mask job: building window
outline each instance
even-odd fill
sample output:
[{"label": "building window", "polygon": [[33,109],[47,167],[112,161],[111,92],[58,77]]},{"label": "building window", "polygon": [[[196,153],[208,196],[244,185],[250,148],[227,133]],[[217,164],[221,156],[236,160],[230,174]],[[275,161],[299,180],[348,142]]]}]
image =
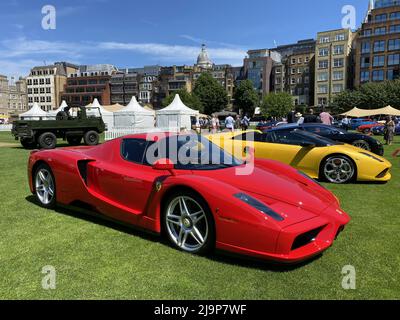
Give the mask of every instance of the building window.
[{"label": "building window", "polygon": [[291,74],[295,74],[296,73],[296,69],[295,68],[291,68]]},{"label": "building window", "polygon": [[384,52],[385,50],[385,41],[375,41],[374,44],[374,52]]},{"label": "building window", "polygon": [[399,70],[389,69],[388,68],[387,75],[387,80],[392,80],[399,79]]},{"label": "building window", "polygon": [[305,58],[305,62],[308,63],[310,59],[308,56],[306,57]]},{"label": "building window", "polygon": [[384,70],[375,70],[374,72],[373,70],[372,76],[372,80],[375,81],[383,81],[384,79]]},{"label": "building window", "polygon": [[327,69],[329,65],[329,64],[328,60],[321,60],[323,61],[319,61],[319,64],[318,68],[321,69]]},{"label": "building window", "polygon": [[400,32],[400,25],[393,25],[391,26],[390,27],[389,32],[392,33],[396,33]]},{"label": "building window", "polygon": [[291,84],[296,84],[296,79],[295,78],[291,78]]},{"label": "building window", "polygon": [[343,88],[343,84],[334,84],[333,87],[333,93],[338,93],[342,92],[344,87]]},{"label": "building window", "polygon": [[276,77],[276,82],[274,83],[279,84],[281,83],[281,78],[279,77],[277,79]]},{"label": "building window", "polygon": [[339,46],[334,46],[334,50],[333,54],[336,55],[340,55],[344,54],[344,45],[337,45]]},{"label": "building window", "polygon": [[334,59],[334,67],[336,68],[345,66],[344,65],[344,59],[342,58],[337,58],[339,59]]},{"label": "building window", "polygon": [[362,36],[368,36],[372,35],[372,29],[367,29],[362,32]]},{"label": "building window", "polygon": [[300,64],[304,61],[303,60],[302,58],[298,58],[298,64]]},{"label": "building window", "polygon": [[379,56],[374,56],[373,61],[373,67],[383,67],[385,64],[385,56],[381,55]]},{"label": "building window", "polygon": [[303,69],[302,68],[298,68],[297,72],[298,74],[302,74],[303,73]]},{"label": "building window", "polygon": [[291,64],[296,64],[296,59],[294,58],[291,59]]},{"label": "building window", "polygon": [[318,93],[323,94],[327,94],[328,92],[328,86],[326,85],[318,85]]},{"label": "building window", "polygon": [[323,81],[327,81],[328,79],[328,73],[326,72],[320,72],[322,73],[318,73],[317,77],[317,81],[321,82]]},{"label": "building window", "polygon": [[45,92],[45,88],[40,88],[40,94],[44,94]]},{"label": "building window", "polygon": [[386,34],[386,27],[377,27],[379,28],[375,28],[375,35],[382,35]]},{"label": "building window", "polygon": [[343,80],[343,71],[334,71],[333,74],[333,80]]},{"label": "building window", "polygon": [[329,48],[322,48],[320,49],[319,50],[319,56],[321,57],[328,56],[329,54]]},{"label": "building window", "polygon": [[390,20],[395,20],[400,19],[400,12],[394,12],[390,13]]},{"label": "building window", "polygon": [[46,93],[51,93],[51,88],[49,87],[46,88]]},{"label": "building window", "polygon": [[368,71],[362,71],[360,75],[360,81],[363,82],[368,82],[370,79],[370,72]]},{"label": "building window", "polygon": [[39,93],[38,88],[34,88],[34,94],[38,94]]},{"label": "building window", "polygon": [[400,54],[390,54],[392,55],[388,55],[388,66],[399,65],[400,63]]},{"label": "building window", "polygon": [[276,71],[277,74],[280,74],[281,72],[281,68],[277,68]]},{"label": "building window", "polygon": [[392,39],[388,41],[388,49],[389,51],[400,50],[400,39]]},{"label": "building window", "polygon": [[305,76],[307,77],[304,77],[304,83],[307,84],[309,83],[309,76]]},{"label": "building window", "polygon": [[329,43],[330,41],[330,37],[328,36],[324,36],[326,37],[321,37],[319,42],[322,43]]},{"label": "building window", "polygon": [[345,34],[339,34],[335,36],[335,41],[344,41],[345,39]]},{"label": "building window", "polygon": [[374,20],[376,21],[374,22],[382,22],[387,20],[387,14],[378,14],[380,15],[376,15]]},{"label": "building window", "polygon": [[368,56],[366,57],[361,57],[361,68],[368,68],[370,65],[370,57]]},{"label": "building window", "polygon": [[327,98],[318,98],[318,105],[322,106],[327,105]]},{"label": "building window", "polygon": [[46,78],[46,84],[51,84],[51,82],[50,78]]},{"label": "building window", "polygon": [[50,98],[52,97],[48,96],[46,98],[46,102],[50,103],[52,99]]},{"label": "building window", "polygon": [[38,85],[38,79],[34,79],[33,81],[33,85]]}]

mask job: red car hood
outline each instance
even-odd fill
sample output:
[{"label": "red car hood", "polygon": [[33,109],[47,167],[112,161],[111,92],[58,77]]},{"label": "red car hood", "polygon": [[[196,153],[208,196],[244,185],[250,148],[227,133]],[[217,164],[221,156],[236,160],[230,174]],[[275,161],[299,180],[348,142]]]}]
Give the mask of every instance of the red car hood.
[{"label": "red car hood", "polygon": [[[226,183],[237,188],[246,193],[260,200],[279,213],[284,210],[287,215],[285,225],[288,225],[310,219],[318,216],[336,201],[333,195],[321,187],[314,183],[307,185],[299,175],[299,181],[273,171],[256,167],[251,175],[235,175],[237,168],[231,168],[223,170],[211,171],[196,171],[196,175],[203,175]],[[285,211],[289,206],[291,208],[290,212]]]}]

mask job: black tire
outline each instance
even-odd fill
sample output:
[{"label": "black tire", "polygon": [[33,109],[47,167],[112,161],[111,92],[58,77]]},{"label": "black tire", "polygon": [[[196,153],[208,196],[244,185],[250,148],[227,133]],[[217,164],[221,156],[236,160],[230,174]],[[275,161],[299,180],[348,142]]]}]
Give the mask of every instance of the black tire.
[{"label": "black tire", "polygon": [[371,129],[364,129],[363,132],[365,134],[369,134],[371,131]]},{"label": "black tire", "polygon": [[37,144],[35,140],[33,139],[25,139],[21,138],[20,141],[20,142],[23,147],[24,148],[30,150],[28,149],[33,149],[37,147]]},{"label": "black tire", "polygon": [[85,133],[84,137],[84,141],[86,145],[90,146],[94,146],[99,144],[99,134],[95,131],[89,131]]},{"label": "black tire", "polygon": [[336,184],[343,184],[351,182],[356,180],[357,176],[357,168],[354,162],[348,157],[344,155],[336,154],[338,155],[332,155],[323,160],[320,167],[320,178],[321,180]]},{"label": "black tire", "polygon": [[[214,219],[208,205],[204,199],[196,193],[190,190],[181,189],[183,190],[178,190],[170,194],[163,202],[162,215],[161,214],[163,231],[172,245],[172,246],[180,250],[185,252],[199,255],[203,255],[211,251],[215,246],[216,236]],[[197,204],[205,214],[201,214],[202,217],[196,223],[194,214],[191,219],[191,226],[184,227],[184,223],[183,221],[185,217],[179,220],[180,226],[175,225],[168,221],[167,216],[168,212],[177,200],[182,197],[185,197],[189,211],[196,211]],[[186,240],[186,244],[180,245],[177,242],[177,238],[173,234],[178,235],[180,230],[184,230],[184,232],[188,234]],[[192,234],[196,234],[194,229],[199,230],[203,236],[204,243],[200,245],[195,239],[202,239]],[[192,243],[200,247],[187,248]],[[195,203],[189,202],[189,199],[193,200]],[[206,227],[207,233],[203,232]],[[198,214],[196,217],[200,217]]]},{"label": "black tire", "polygon": [[352,145],[359,148],[369,151],[371,151],[371,147],[369,143],[365,140],[355,140],[357,141],[353,141]]},{"label": "black tire", "polygon": [[82,137],[76,137],[70,136],[72,137],[67,137],[67,141],[69,145],[74,146],[80,145],[82,140]]},{"label": "black tire", "polygon": [[52,133],[51,132],[47,132],[40,135],[38,140],[39,146],[43,149],[52,149],[56,148],[57,141],[57,137]]},{"label": "black tire", "polygon": [[[32,180],[34,188],[34,193],[39,204],[44,208],[51,209],[55,207],[57,202],[56,199],[56,181],[51,169],[49,165],[42,163],[35,170],[32,177]],[[51,196],[51,200],[47,198],[49,201],[44,201],[45,194],[45,190],[46,186],[42,187],[43,181],[39,173],[45,174],[43,176],[49,179],[47,185],[52,191],[52,195],[49,191],[47,196]]]}]

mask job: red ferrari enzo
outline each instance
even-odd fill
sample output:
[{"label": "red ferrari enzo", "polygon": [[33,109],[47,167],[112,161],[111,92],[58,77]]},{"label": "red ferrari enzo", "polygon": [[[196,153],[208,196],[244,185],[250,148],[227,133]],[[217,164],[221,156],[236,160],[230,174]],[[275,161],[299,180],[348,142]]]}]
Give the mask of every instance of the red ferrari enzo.
[{"label": "red ferrari enzo", "polygon": [[203,254],[214,248],[263,259],[289,263],[297,263],[319,254],[329,247],[351,218],[341,210],[337,197],[313,180],[289,166],[273,161],[256,159],[251,170],[245,174],[245,167],[251,165],[234,158],[207,139],[196,135],[179,135],[166,133],[162,137],[139,134],[122,137],[94,147],[76,147],[53,150],[33,151],[30,156],[28,169],[30,188],[42,206],[52,208],[58,204],[84,209],[113,220],[167,236],[173,246],[190,253]]}]

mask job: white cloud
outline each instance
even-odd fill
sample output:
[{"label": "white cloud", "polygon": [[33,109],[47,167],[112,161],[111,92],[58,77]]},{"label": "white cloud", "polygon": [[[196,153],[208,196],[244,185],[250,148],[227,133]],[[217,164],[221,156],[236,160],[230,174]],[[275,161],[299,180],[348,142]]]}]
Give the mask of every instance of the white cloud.
[{"label": "white cloud", "polygon": [[[145,55],[155,61],[164,61],[165,63],[184,64],[189,64],[194,63],[200,50],[199,46],[172,45],[157,43],[133,43],[111,42],[74,42],[31,40],[24,37],[15,39],[0,41],[0,73],[17,75],[18,74],[26,74],[30,67],[37,65],[37,61],[42,61],[38,64],[44,64],[42,60],[51,61],[75,61],[83,59],[85,57],[90,57],[100,63],[102,58],[101,53],[105,51],[125,51]],[[210,57],[215,63],[226,63],[234,65],[241,65],[246,52],[240,48],[210,47],[208,49]],[[114,63],[119,64],[116,60]]]}]

